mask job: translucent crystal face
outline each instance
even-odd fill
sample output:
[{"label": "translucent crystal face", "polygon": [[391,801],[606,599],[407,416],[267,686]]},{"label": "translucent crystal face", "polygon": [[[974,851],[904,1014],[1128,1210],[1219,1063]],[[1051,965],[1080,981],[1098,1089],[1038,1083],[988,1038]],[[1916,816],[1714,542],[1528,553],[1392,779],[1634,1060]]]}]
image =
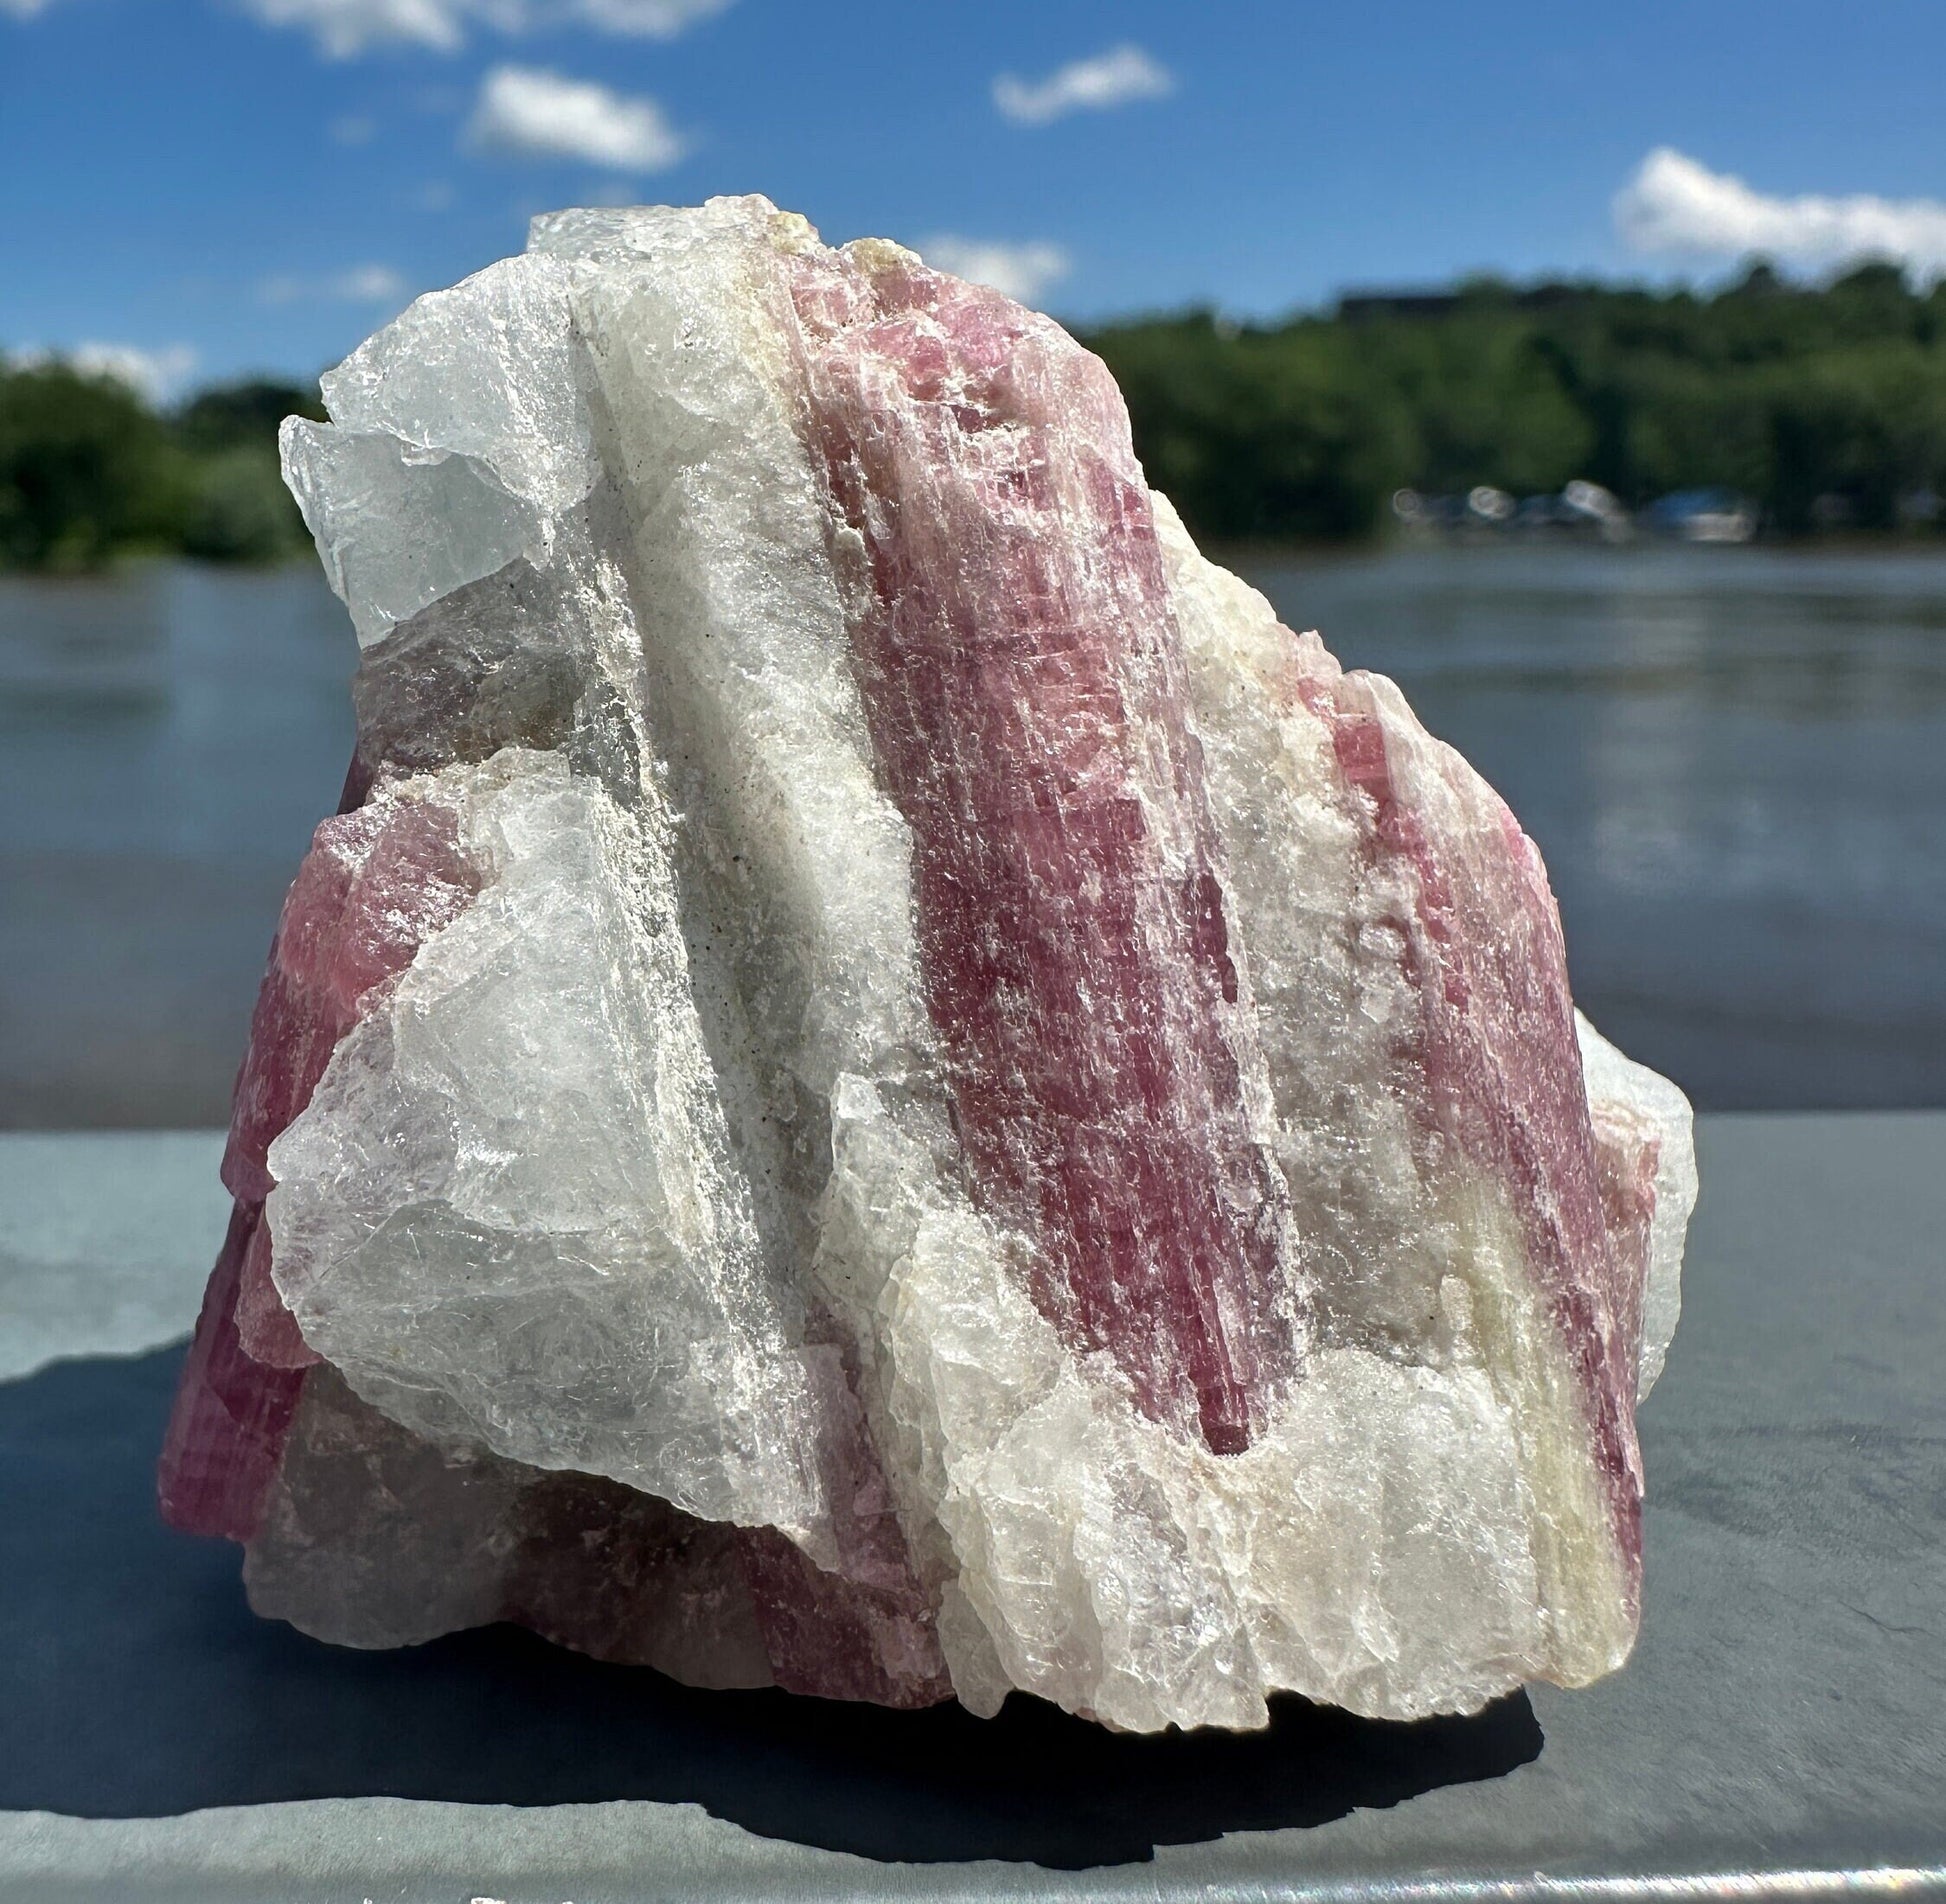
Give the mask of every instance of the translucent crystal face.
[{"label": "translucent crystal face", "polygon": [[331,424],[286,426],[287,472],[363,644],[351,810],[321,828],[273,949],[226,1168],[240,1217],[213,1283],[164,1461],[164,1501],[178,1521],[246,1539],[255,1604],[326,1637],[379,1646],[497,1617],[692,1680],[991,1710],[1015,1687],[1121,1727],[1259,1723],[1278,1688],[1388,1716],[1471,1708],[1529,1676],[1578,1684],[1624,1658],[1638,1617],[1640,1472],[1633,1413],[1667,1346],[1694,1177],[1687,1104],[1578,1021],[1540,859],[1492,791],[1378,679],[1346,672],[1196,548],[1142,476],[1107,372],[1050,322],[874,240],[833,251],[762,199],[538,220],[528,252],[417,304],[326,380]]}]

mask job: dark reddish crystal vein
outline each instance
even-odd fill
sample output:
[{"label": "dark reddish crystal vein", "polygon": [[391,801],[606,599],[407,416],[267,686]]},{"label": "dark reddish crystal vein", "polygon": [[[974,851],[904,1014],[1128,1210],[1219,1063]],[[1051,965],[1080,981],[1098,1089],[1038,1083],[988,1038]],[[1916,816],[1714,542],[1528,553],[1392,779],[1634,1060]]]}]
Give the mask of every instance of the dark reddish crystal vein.
[{"label": "dark reddish crystal vein", "polygon": [[181,1374],[158,1473],[158,1496],[165,1520],[184,1531],[248,1540],[256,1531],[304,1378],[301,1370],[268,1367],[248,1355],[240,1341],[234,1315],[244,1257],[262,1217],[261,1204],[235,1204],[227,1237],[209,1281],[194,1337]]},{"label": "dark reddish crystal vein", "polygon": [[1298,1359],[1299,1321],[1287,1267],[1285,1186],[1250,1125],[1240,1069],[1253,1042],[1231,953],[1215,841],[1150,501],[1133,458],[1122,401],[1104,367],[1054,327],[994,294],[907,264],[864,275],[805,260],[795,285],[811,397],[809,429],[839,513],[863,538],[870,571],[853,630],[854,663],[883,783],[910,824],[920,957],[930,1013],[945,1046],[959,1131],[984,1203],[1039,1243],[1038,1302],[1076,1346],[1106,1350],[1126,1373],[1145,1412],[1199,1432],[1218,1453],[1243,1449]]}]

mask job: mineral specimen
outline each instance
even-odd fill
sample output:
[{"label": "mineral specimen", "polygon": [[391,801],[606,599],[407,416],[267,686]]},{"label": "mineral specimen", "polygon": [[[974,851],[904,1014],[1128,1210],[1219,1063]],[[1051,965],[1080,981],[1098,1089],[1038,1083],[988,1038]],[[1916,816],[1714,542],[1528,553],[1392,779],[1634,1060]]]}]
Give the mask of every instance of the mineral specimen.
[{"label": "mineral specimen", "polygon": [[1017,1687],[1119,1728],[1262,1724],[1275,1689],[1393,1717],[1471,1708],[1529,1677],[1581,1684],[1624,1659],[1638,1620],[1641,1476],[1633,1416],[1674,1328],[1683,1233],[1695,1186],[1686,1103],[1575,1017],[1555,909],[1537,853],[1493,792],[1376,677],[1348,672],[1197,549],[1142,475],[1107,371],[1051,322],[875,240],[827,250],[804,222],[758,199],[541,218],[526,253],[417,303],[324,381],[332,422],[286,424],[286,472],[360,638],[357,758],[287,900],[239,1084],[225,1176],[238,1204],[184,1374],[160,1483],[173,1522],[243,1541],[252,1604],[331,1641],[385,1647],[500,1618],[688,1681],[992,1711]]}]

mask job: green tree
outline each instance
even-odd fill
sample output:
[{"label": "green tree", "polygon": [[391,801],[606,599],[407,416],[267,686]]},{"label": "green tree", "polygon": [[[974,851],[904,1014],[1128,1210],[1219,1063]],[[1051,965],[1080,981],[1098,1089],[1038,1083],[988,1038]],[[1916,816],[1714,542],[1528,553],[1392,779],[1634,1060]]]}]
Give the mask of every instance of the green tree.
[{"label": "green tree", "polygon": [[198,453],[215,453],[242,447],[275,449],[281,421],[292,414],[321,422],[326,415],[316,390],[284,381],[256,378],[208,388],[193,396],[176,414],[175,427],[185,446]]},{"label": "green tree", "polygon": [[285,558],[306,546],[301,520],[280,479],[277,430],[285,415],[322,416],[315,389],[255,379],[201,392],[170,417],[159,417],[137,392],[113,378],[87,374],[59,361],[9,366],[0,358],[0,565],[61,570],[97,567],[125,553],[172,550],[210,559],[264,561]]},{"label": "green tree", "polygon": [[193,494],[184,524],[182,547],[186,553],[204,558],[264,562],[295,554],[308,545],[301,518],[281,479],[276,442],[282,421],[293,414],[321,421],[325,413],[315,390],[268,379],[251,379],[204,390],[183,406],[174,418],[174,434],[196,463]]},{"label": "green tree", "polygon": [[1906,499],[1946,488],[1946,285],[1917,291],[1894,265],[1866,263],[1821,289],[1792,285],[1760,261],[1715,295],[1567,282],[1520,287],[1484,278],[1445,294],[1357,298],[1332,317],[1304,316],[1276,326],[1226,329],[1207,313],[1105,326],[1086,337],[1123,381],[1139,455],[1196,530],[1216,537],[1367,534],[1383,522],[1385,494],[1396,485],[1454,494],[1486,482],[1518,494],[1556,490],[1575,475],[1593,478],[1638,507],[1674,490],[1718,486],[1756,499],[1773,529],[1801,534],[1835,513],[1861,528],[1890,529],[1907,517]]},{"label": "green tree", "polygon": [[96,566],[124,547],[172,547],[179,539],[189,492],[189,471],[164,428],[135,392],[113,378],[84,374],[55,361],[31,366],[0,367],[0,560],[11,565],[68,569]]}]

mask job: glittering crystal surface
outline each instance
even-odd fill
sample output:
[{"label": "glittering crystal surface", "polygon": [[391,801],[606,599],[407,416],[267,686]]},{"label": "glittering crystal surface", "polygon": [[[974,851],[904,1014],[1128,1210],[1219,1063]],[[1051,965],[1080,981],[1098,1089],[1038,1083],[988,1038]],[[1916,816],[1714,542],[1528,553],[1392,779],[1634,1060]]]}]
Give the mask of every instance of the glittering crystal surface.
[{"label": "glittering crystal surface", "polygon": [[286,425],[285,467],[360,639],[357,758],[288,898],[241,1076],[225,1179],[239,1201],[186,1368],[161,1474],[170,1519],[244,1542],[252,1603],[334,1642],[387,1647],[498,1619],[690,1681],[992,1711],[1016,1688],[1122,1728],[1261,1724],[1278,1689],[1392,1717],[1471,1708],[1529,1677],[1582,1684],[1625,1658],[1640,1614],[1642,1474],[1633,1417],[1669,1342],[1694,1175],[1687,1104],[1578,1019],[1540,857],[1496,795],[1377,678],[1349,672],[1201,554],[1139,471],[1112,380],[1054,324],[875,240],[828,250],[800,219],[749,199],[539,219],[526,253],[417,303],[324,381],[331,423]]}]

